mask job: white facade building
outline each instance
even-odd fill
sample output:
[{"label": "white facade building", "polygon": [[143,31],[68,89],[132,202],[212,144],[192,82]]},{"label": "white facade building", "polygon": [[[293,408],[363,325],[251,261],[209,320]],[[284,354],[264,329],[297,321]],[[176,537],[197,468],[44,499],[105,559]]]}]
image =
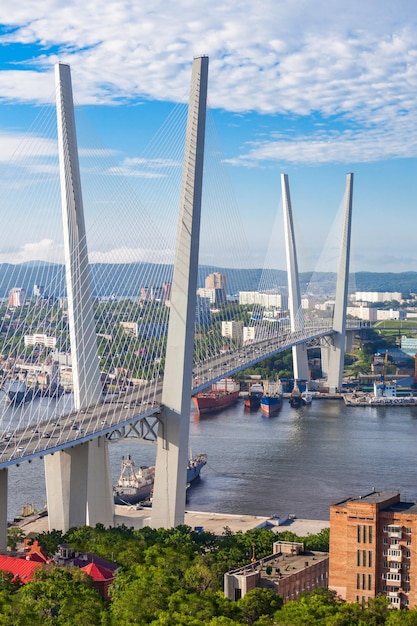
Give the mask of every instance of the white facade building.
[{"label": "white facade building", "polygon": [[402,297],[401,292],[355,292],[355,300],[358,301],[371,302],[375,303],[380,302],[401,301]]},{"label": "white facade building", "polygon": [[237,342],[240,343],[243,341],[243,337],[244,327],[243,321],[222,321],[222,325],[221,330],[222,337],[225,337]]},{"label": "white facade building", "polygon": [[364,321],[370,321],[372,322],[377,321],[377,309],[369,307],[361,306],[349,306],[346,311],[347,315],[350,315]]},{"label": "white facade building", "polygon": [[43,345],[46,347],[52,348],[56,348],[56,337],[52,336],[48,336],[45,334],[35,334],[31,335],[24,335],[24,346],[30,346],[38,344]]},{"label": "white facade building", "polygon": [[377,321],[390,320],[402,320],[406,319],[407,315],[406,311],[400,310],[395,310],[391,309],[387,310],[381,309],[377,309]]},{"label": "white facade building", "polygon": [[269,309],[269,308],[288,309],[288,295],[278,294],[264,293],[256,291],[239,291],[239,305],[259,305]]}]

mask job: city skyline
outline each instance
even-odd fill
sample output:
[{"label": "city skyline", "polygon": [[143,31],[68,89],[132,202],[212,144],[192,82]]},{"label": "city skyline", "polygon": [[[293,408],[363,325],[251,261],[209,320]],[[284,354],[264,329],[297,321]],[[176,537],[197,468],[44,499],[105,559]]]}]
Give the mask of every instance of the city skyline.
[{"label": "city skyline", "polygon": [[[181,104],[188,93],[192,56],[209,55],[209,105],[222,145],[222,159],[229,174],[236,201],[252,248],[253,266],[262,266],[266,245],[281,203],[280,172],[288,173],[296,223],[300,271],[313,271],[343,196],[346,171],[356,174],[353,196],[353,271],[405,271],[417,268],[413,215],[417,198],[413,180],[417,153],[417,114],[414,98],[417,75],[415,33],[417,9],[409,0],[394,9],[390,2],[338,2],[338,12],[329,13],[327,1],[276,4],[266,0],[256,6],[237,6],[229,2],[191,7],[187,2],[153,4],[152,8],[108,2],[104,13],[101,5],[79,5],[73,0],[65,12],[60,0],[32,8],[19,0],[0,17],[1,58],[0,63],[0,162],[6,164],[29,132],[40,105],[54,101],[53,64],[58,61],[71,64],[75,101],[85,108],[116,163],[120,180],[149,174],[150,164],[140,159],[144,148],[163,124],[176,102]],[[10,252],[0,239],[0,261],[17,262],[48,258],[48,244],[40,233],[32,231],[25,245]],[[89,250],[93,261],[105,257],[109,243],[94,241]],[[283,245],[274,266],[285,270]],[[43,151],[48,139],[39,135]]]}]

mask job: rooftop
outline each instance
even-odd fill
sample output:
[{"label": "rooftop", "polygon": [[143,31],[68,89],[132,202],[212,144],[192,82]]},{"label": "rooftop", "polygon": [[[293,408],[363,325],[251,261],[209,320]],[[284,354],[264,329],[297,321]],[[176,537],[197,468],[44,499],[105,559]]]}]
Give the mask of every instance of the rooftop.
[{"label": "rooftop", "polygon": [[380,504],[387,500],[400,496],[399,492],[393,491],[373,491],[369,493],[358,497],[350,497],[343,500],[339,502],[334,503],[333,506],[346,506],[350,503],[357,502],[362,502],[370,504]]},{"label": "rooftop", "polygon": [[228,572],[230,574],[244,576],[251,574],[255,571],[259,571],[262,577],[268,565],[273,568],[273,577],[277,580],[282,580],[307,568],[308,567],[325,560],[329,558],[329,552],[306,551],[295,555],[281,553],[272,555],[260,560],[235,570]]}]

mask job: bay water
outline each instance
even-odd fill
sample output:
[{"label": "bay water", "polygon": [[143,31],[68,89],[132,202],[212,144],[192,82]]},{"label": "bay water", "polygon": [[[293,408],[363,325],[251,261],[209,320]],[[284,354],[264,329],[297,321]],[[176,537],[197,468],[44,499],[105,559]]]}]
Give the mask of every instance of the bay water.
[{"label": "bay water", "polygon": [[[298,517],[328,520],[330,504],[350,496],[358,496],[375,490],[400,490],[402,500],[417,501],[417,468],[416,451],[417,429],[417,407],[349,407],[339,400],[314,400],[310,406],[293,409],[285,399],[280,414],[270,418],[261,417],[260,411],[246,412],[241,398],[236,404],[218,413],[200,416],[191,407],[190,424],[190,446],[192,454],[207,453],[209,462],[202,470],[200,479],[188,490],[188,510],[259,515],[294,514]],[[35,460],[9,469],[9,491],[8,518],[13,518],[25,504],[31,503],[40,508],[46,503],[43,461]],[[131,455],[137,465],[152,465],[155,461],[155,446],[130,439],[109,445],[113,482],[117,481],[122,456]]]}]

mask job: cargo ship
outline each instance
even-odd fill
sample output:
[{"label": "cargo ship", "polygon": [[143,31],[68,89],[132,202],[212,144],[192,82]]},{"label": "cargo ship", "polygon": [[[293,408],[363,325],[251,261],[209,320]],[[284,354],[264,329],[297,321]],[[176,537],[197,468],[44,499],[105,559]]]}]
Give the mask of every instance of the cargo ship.
[{"label": "cargo ship", "polygon": [[[121,473],[117,484],[113,486],[113,495],[115,504],[132,505],[150,499],[153,489],[155,477],[155,466],[141,466],[136,472],[134,462],[129,454],[126,459],[122,458],[122,464]],[[190,484],[200,476],[201,469],[207,464],[207,454],[203,453],[189,458],[187,466],[187,484]]]},{"label": "cargo ship", "polygon": [[260,405],[261,413],[266,416],[269,417],[278,413],[282,406],[282,395],[278,393],[270,395],[264,395],[260,400]]},{"label": "cargo ship", "polygon": [[259,408],[262,395],[263,395],[263,386],[259,383],[255,383],[250,386],[248,394],[244,399],[244,405],[246,409],[252,410],[256,410]]},{"label": "cargo ship", "polygon": [[235,380],[230,378],[226,378],[212,384],[209,391],[203,391],[194,396],[193,399],[199,413],[204,414],[221,410],[233,404],[238,399],[240,392],[240,384]]},{"label": "cargo ship", "polygon": [[261,413],[266,416],[269,417],[278,413],[282,406],[282,400],[281,385],[280,381],[273,383],[269,382],[265,383],[265,392],[260,401]]},{"label": "cargo ship", "polygon": [[291,407],[296,408],[297,408],[301,407],[303,403],[302,399],[302,395],[297,383],[297,380],[295,380],[293,389],[290,395],[289,404],[290,402]]},{"label": "cargo ship", "polygon": [[7,398],[10,403],[16,405],[26,404],[39,395],[39,390],[37,386],[31,387],[27,385],[25,381],[21,380],[14,380],[9,386],[7,390]]}]

